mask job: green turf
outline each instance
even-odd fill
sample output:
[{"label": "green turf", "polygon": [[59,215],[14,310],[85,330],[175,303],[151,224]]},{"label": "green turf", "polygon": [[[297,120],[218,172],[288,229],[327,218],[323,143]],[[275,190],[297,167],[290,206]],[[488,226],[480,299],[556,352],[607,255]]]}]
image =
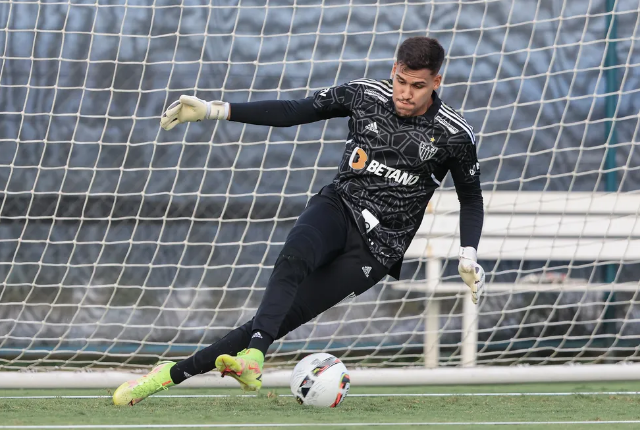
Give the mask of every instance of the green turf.
[{"label": "green turf", "polygon": [[[91,399],[0,399],[0,426],[19,425],[64,425],[111,424],[128,425],[230,423],[336,423],[335,427],[320,428],[365,428],[340,426],[340,423],[449,422],[507,422],[640,420],[640,395],[623,395],[552,397],[548,396],[538,397],[348,397],[340,407],[335,409],[318,409],[299,406],[292,397],[281,396],[289,393],[287,389],[264,390],[259,397],[199,398],[170,398],[152,397],[133,407],[113,407],[109,398]],[[640,383],[584,384],[546,384],[432,387],[354,387],[350,393],[460,393],[507,392],[640,391]],[[0,396],[87,395],[108,396],[107,390],[0,390]],[[589,429],[640,428],[638,424],[618,425],[522,425],[508,427],[516,429]],[[175,389],[168,390],[165,394],[242,394],[239,390]],[[447,426],[438,428],[470,430],[476,426]]]}]

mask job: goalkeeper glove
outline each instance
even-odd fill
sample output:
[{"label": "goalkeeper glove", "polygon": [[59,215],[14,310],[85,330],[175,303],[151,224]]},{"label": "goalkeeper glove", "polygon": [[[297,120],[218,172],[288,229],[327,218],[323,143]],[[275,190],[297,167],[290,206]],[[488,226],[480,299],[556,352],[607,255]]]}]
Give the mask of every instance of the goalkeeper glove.
[{"label": "goalkeeper glove", "polygon": [[460,247],[459,254],[459,264],[458,269],[461,277],[465,283],[471,290],[473,303],[476,305],[484,291],[485,277],[485,273],[482,267],[477,262],[477,255],[476,250],[472,247]]},{"label": "goalkeeper glove", "polygon": [[197,122],[206,119],[213,119],[218,120],[227,119],[229,115],[229,104],[221,101],[205,101],[193,96],[182,95],[178,101],[173,102],[163,114],[160,121],[161,127],[166,130],[171,130],[175,125],[187,122]]}]

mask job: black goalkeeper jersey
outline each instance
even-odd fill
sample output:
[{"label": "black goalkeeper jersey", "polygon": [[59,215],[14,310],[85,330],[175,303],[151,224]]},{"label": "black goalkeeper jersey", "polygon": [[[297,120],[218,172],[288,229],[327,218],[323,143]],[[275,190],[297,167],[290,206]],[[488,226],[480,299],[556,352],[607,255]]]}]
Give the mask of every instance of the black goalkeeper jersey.
[{"label": "black goalkeeper jersey", "polygon": [[359,79],[346,84],[316,92],[313,98],[315,110],[322,114],[349,116],[349,131],[343,156],[334,183],[339,194],[346,203],[367,240],[370,248],[379,261],[388,266],[402,259],[419,227],[429,200],[449,170],[455,170],[454,181],[472,182],[480,173],[472,127],[454,110],[442,102],[434,91],[432,104],[425,115],[407,118],[396,115],[392,95],[392,84],[390,80]]},{"label": "black goalkeeper jersey", "polygon": [[275,126],[288,126],[337,117],[349,117],[345,150],[333,184],[354,218],[372,253],[381,263],[390,268],[390,275],[398,278],[402,259],[420,225],[430,198],[441,183],[447,172],[451,172],[461,204],[461,245],[477,248],[482,226],[483,211],[479,178],[480,172],[473,129],[456,111],[442,102],[434,91],[432,104],[424,115],[413,117],[401,117],[396,115],[393,101],[391,80],[357,79],[346,84],[317,91],[313,97],[298,101],[257,102],[231,105],[231,120]]}]

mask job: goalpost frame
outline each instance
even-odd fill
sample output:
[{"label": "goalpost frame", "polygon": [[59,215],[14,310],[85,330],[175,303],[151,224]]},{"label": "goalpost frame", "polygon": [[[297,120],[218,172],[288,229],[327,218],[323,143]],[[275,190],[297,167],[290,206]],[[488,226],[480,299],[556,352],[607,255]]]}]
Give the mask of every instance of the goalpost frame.
[{"label": "goalpost frame", "polygon": [[[415,368],[389,369],[357,369],[349,370],[352,386],[418,386],[507,384],[579,382],[640,381],[640,364],[620,364],[584,365],[514,366],[500,366],[465,368],[439,368],[435,369]],[[114,389],[122,383],[129,380],[138,378],[143,374],[117,371],[73,372],[50,371],[52,372],[4,372],[0,381],[0,389]],[[180,384],[180,388],[238,388],[237,382],[231,378],[222,378],[214,372],[193,377]],[[270,370],[264,372],[264,389],[289,387],[291,370]]]}]

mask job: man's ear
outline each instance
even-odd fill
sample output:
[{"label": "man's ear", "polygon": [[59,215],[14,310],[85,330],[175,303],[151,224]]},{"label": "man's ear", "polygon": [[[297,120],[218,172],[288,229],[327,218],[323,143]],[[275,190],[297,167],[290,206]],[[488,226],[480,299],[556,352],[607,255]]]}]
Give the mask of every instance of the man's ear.
[{"label": "man's ear", "polygon": [[397,66],[397,62],[394,62],[394,63],[390,76],[391,79],[393,79],[395,75]]},{"label": "man's ear", "polygon": [[434,79],[434,85],[433,89],[436,90],[439,88],[442,82],[442,75],[438,74]]}]

